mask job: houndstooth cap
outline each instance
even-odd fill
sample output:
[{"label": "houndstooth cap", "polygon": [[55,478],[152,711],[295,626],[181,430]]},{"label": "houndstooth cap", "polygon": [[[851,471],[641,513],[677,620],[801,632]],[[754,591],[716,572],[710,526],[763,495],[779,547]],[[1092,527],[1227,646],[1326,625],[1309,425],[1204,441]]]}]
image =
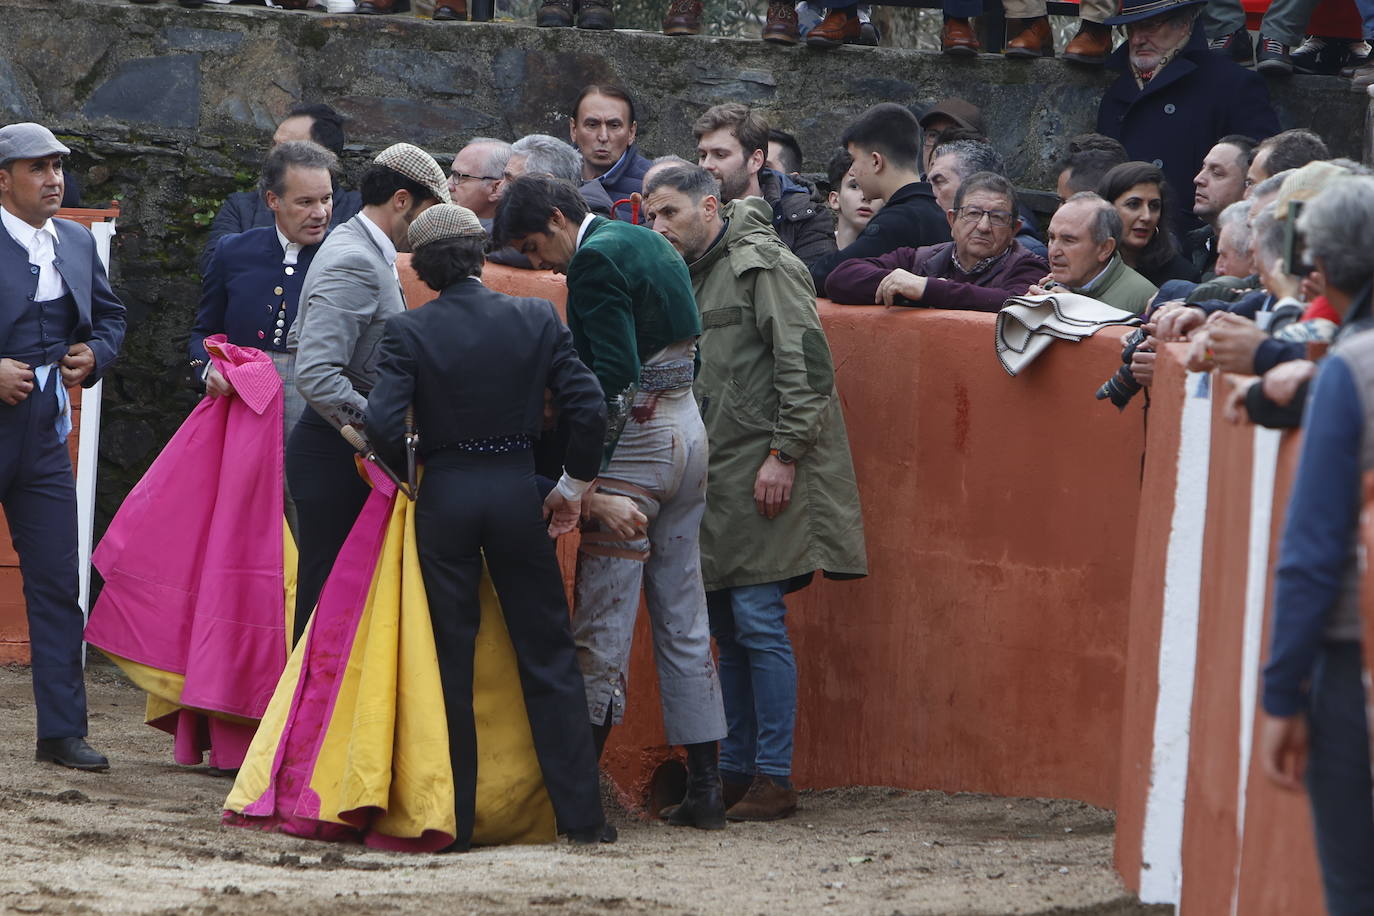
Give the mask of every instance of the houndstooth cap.
[{"label": "houndstooth cap", "polygon": [[441,203],[450,203],[451,199],[448,188],[446,175],[432,156],[418,147],[407,143],[397,143],[382,151],[374,160],[375,164],[389,168],[424,186],[432,192]]},{"label": "houndstooth cap", "polygon": [[486,238],[486,233],[477,217],[471,210],[456,204],[438,204],[423,211],[411,224],[408,231],[408,237],[412,251],[427,244],[449,238]]}]

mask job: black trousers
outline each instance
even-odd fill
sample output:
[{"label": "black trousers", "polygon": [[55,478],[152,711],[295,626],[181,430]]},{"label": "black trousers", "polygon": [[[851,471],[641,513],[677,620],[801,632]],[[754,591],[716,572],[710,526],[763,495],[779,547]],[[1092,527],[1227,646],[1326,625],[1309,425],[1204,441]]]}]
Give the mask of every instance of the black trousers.
[{"label": "black trousers", "polygon": [[296,506],[298,563],[293,645],[300,640],[336,558],[370,492],[370,488],[359,475],[354,461],[355,451],[331,424],[307,406],[292,432],[286,448],[285,469],[289,489]]},{"label": "black trousers", "polygon": [[29,630],[38,738],[84,737],[87,733],[87,708],[82,666],[83,616],[79,605],[76,492],[69,452],[56,433],[58,372],[53,370],[44,391],[35,390],[15,407],[0,403],[0,497],[20,564]]},{"label": "black trousers", "polygon": [[446,450],[428,458],[416,506],[416,531],[424,581],[433,622],[446,709],[454,779],[458,843],[469,843],[473,827],[477,768],[477,751],[472,699],[474,643],[480,624],[479,588],[484,554],[516,653],[535,749],[560,832],[596,827],[604,821],[599,792],[599,773],[586,716],[585,692],[570,628],[568,607],[553,543],[547,536],[529,450],[502,454],[472,454]]}]

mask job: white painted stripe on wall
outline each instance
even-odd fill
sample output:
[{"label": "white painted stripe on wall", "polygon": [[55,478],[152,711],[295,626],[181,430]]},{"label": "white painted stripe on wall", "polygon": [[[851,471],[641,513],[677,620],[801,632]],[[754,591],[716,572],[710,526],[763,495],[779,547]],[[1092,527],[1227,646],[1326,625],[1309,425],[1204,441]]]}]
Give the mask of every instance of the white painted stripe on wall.
[{"label": "white painted stripe on wall", "polygon": [[[82,392],[76,479],[79,565],[79,600],[84,615],[89,616],[90,560],[93,544],[93,528],[103,380]],[[94,223],[90,227],[95,239],[97,252],[108,275],[110,263],[109,259],[111,240],[115,233],[115,220]]]},{"label": "white painted stripe on wall", "polygon": [[1139,895],[1142,902],[1178,904],[1181,890],[1183,820],[1189,749],[1189,734],[1196,660],[1198,616],[1209,470],[1212,405],[1209,397],[1192,395],[1210,381],[1203,373],[1189,373],[1184,385],[1173,514],[1167,551],[1157,677],[1158,695],[1154,719],[1151,776],[1144,817]]},{"label": "white painted stripe on wall", "polygon": [[1256,426],[1254,437],[1252,468],[1249,543],[1242,643],[1241,673],[1239,685],[1239,752],[1236,821],[1238,851],[1233,882],[1231,913],[1235,916],[1238,912],[1239,877],[1241,873],[1246,813],[1246,800],[1253,742],[1253,727],[1258,695],[1258,682],[1262,648],[1265,605],[1270,575],[1269,560],[1275,479],[1281,432]]}]

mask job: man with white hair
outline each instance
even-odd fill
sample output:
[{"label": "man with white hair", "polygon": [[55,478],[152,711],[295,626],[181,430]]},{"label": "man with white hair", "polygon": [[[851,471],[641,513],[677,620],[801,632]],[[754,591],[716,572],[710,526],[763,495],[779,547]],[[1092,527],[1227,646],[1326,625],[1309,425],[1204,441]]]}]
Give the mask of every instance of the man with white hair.
[{"label": "man with white hair", "polygon": [[523,137],[512,144],[510,156],[503,173],[504,181],[509,182],[525,174],[541,174],[572,183],[579,191],[591,212],[610,217],[613,202],[602,184],[595,179],[585,180],[582,176],[582,156],[575,147],[553,136],[542,134],[533,134]]},{"label": "man with white hair", "polygon": [[1120,217],[1111,203],[1091,192],[1077,193],[1056,212],[1049,226],[1048,247],[1050,274],[1039,286],[1033,286],[1029,291],[1032,295],[1053,292],[1058,288],[1095,299],[1137,315],[1144,310],[1158,289],[1149,281],[1124,263],[1118,250],[1123,229]]},{"label": "man with white hair", "polygon": [[[1097,131],[1121,142],[1133,160],[1148,161],[1163,170],[1173,189],[1188,189],[1208,153],[1221,138],[1233,134],[1259,139],[1278,133],[1279,124],[1262,77],[1209,50],[1203,31],[1195,22],[1205,0],[1123,0],[1121,14],[1105,21],[1107,26],[1125,25],[1128,40],[1111,55],[1106,66],[1122,73],[1106,92],[1098,109]],[[1170,221],[1178,231],[1200,226],[1184,193],[1177,194]]]}]

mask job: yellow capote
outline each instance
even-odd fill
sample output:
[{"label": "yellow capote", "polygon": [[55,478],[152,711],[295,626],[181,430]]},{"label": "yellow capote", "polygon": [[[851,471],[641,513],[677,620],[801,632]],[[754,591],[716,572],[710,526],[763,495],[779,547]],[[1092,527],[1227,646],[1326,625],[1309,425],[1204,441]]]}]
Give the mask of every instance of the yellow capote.
[{"label": "yellow capote", "polygon": [[[254,720],[215,711],[183,706],[180,702],[184,688],[185,678],[183,674],[151,667],[105,651],[99,650],[115,663],[136,686],[147,693],[145,723],[152,724],[176,713],[183,708],[191,708],[206,715],[242,724],[251,724]],[[283,570],[286,650],[289,655],[293,626],[298,555],[293,536],[283,519]]]},{"label": "yellow capote", "polygon": [[[440,674],[416,542],[413,501],[395,498],[384,542],[322,745],[309,779],[309,787],[320,799],[318,820],[367,828],[388,837],[416,838],[428,831],[455,832],[454,792]],[[493,587],[484,572],[481,588],[482,618],[475,648],[473,693],[479,753],[474,844],[551,842],[556,836],[555,820],[533,745],[515,655]],[[278,748],[299,682],[308,633],[292,654],[224,807],[240,813],[268,789]]]}]

